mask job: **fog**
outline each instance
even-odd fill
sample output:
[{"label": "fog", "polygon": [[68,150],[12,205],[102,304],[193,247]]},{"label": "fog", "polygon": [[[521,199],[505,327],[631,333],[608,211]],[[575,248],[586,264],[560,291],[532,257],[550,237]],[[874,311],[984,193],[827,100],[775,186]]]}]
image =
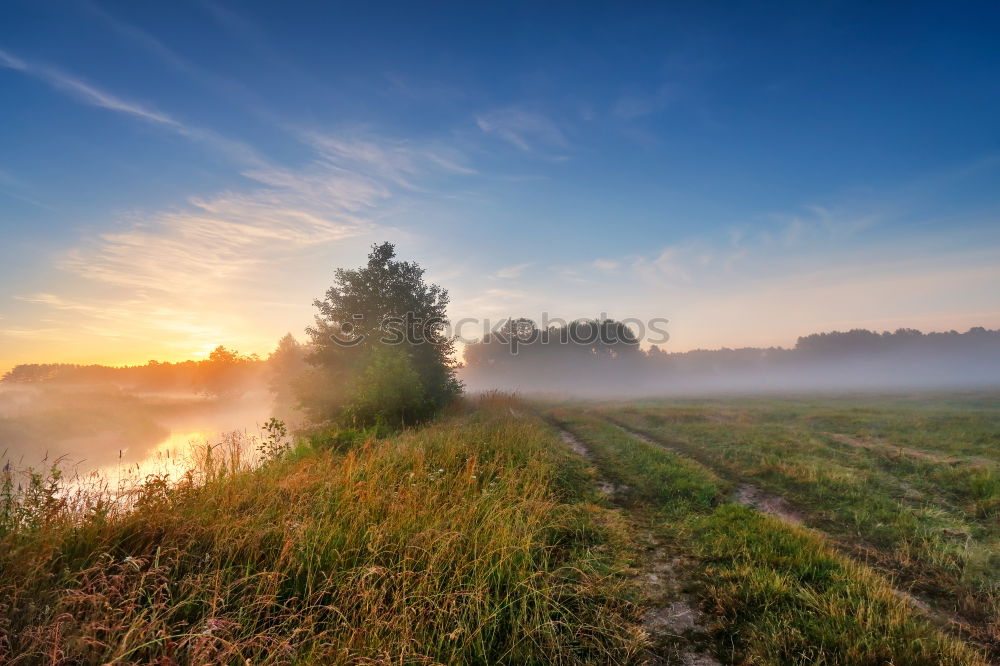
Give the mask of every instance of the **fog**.
[{"label": "fog", "polygon": [[276,352],[266,361],[254,355],[243,355],[219,346],[205,360],[171,363],[151,361],[144,365],[121,367],[63,364],[21,364],[5,374],[0,385],[0,455],[17,469],[46,467],[56,461],[68,477],[84,477],[96,472],[112,483],[126,476],[142,481],[150,473],[180,474],[190,462],[188,452],[192,444],[216,443],[236,432],[259,437],[261,427],[274,415],[295,426],[296,413],[288,407],[288,395],[276,396],[274,379],[289,367]]},{"label": "fog", "polygon": [[[513,328],[518,336],[517,353],[512,355],[510,339],[486,339],[467,346],[459,376],[470,393],[496,389],[531,395],[611,399],[722,394],[940,390],[1000,388],[1000,332],[976,328],[966,332],[924,333],[906,329],[887,334],[858,330],[801,337],[792,348],[699,350],[677,354],[655,347],[643,351],[624,325],[608,320],[590,324],[607,335],[589,344],[574,343],[557,328],[542,336],[529,320],[519,320]],[[112,482],[126,475],[142,480],[147,473],[181,472],[190,443],[217,443],[229,432],[260,436],[260,428],[272,415],[283,419],[293,428],[301,423],[302,414],[291,407],[309,372],[303,356],[309,350],[288,337],[267,361],[218,350],[209,360],[175,364],[155,363],[127,368],[95,366],[19,365],[0,382],[0,454],[17,469],[46,467],[56,460],[71,478],[97,472]]]},{"label": "fog", "polygon": [[238,396],[217,397],[188,392],[137,392],[111,386],[28,384],[1,383],[0,388],[0,455],[14,467],[40,469],[57,461],[67,477],[85,477],[95,472],[112,482],[126,475],[142,479],[148,473],[177,472],[185,463],[191,443],[216,442],[226,434],[235,431],[255,434],[272,412],[272,396],[264,389],[249,391]]},{"label": "fog", "polygon": [[673,354],[655,347],[643,352],[633,340],[582,345],[551,340],[518,345],[518,354],[511,354],[509,345],[495,339],[469,346],[460,375],[469,391],[501,390],[532,394],[557,394],[565,397],[614,398],[724,394],[938,390],[1000,388],[1000,332],[978,328],[961,334],[956,332],[926,334],[906,329],[890,333],[855,331],[805,336],[792,348],[702,350]]}]

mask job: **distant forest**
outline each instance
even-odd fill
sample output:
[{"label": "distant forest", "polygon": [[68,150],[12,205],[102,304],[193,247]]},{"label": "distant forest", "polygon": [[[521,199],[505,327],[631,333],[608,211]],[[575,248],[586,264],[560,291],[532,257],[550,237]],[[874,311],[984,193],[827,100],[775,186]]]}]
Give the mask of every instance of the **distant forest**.
[{"label": "distant forest", "polygon": [[[746,348],[668,352],[656,346],[643,351],[628,328],[611,320],[583,323],[607,334],[589,344],[568,343],[568,329],[538,330],[530,319],[513,320],[507,332],[518,336],[517,354],[511,354],[509,338],[488,338],[466,346],[460,376],[473,391],[496,387],[523,390],[566,390],[588,394],[626,387],[636,391],[680,390],[694,388],[760,388],[761,382],[797,388],[813,385],[925,385],[1000,385],[1000,331],[976,327],[962,334],[955,331],[926,333],[911,329],[879,333],[861,329],[801,336],[793,348]],[[144,365],[121,367],[63,364],[20,364],[4,375],[2,382],[108,385],[139,391],[177,391],[219,396],[236,395],[266,384],[275,390],[275,380],[301,371],[310,348],[287,336],[267,359],[218,347],[206,360],[171,363],[152,361]]]},{"label": "distant forest", "polygon": [[[510,344],[504,338],[486,339],[465,347],[465,362],[468,367],[484,367],[529,364],[539,360],[561,358],[573,364],[585,358],[616,360],[626,362],[642,359],[642,363],[666,363],[677,368],[693,369],[699,367],[740,366],[750,364],[828,359],[919,351],[929,355],[991,353],[1000,348],[1000,331],[976,327],[964,333],[954,331],[925,333],[912,328],[880,333],[859,329],[842,332],[821,333],[800,337],[792,349],[778,347],[699,350],[684,352],[668,352],[655,345],[643,352],[631,331],[614,320],[599,321],[596,328],[571,337],[567,328],[554,327],[544,331],[537,329],[531,320],[520,319],[503,332],[518,338],[517,354],[510,354]],[[589,345],[579,343],[589,337],[596,337]],[[583,326],[590,327],[596,322],[585,322]]]},{"label": "distant forest", "polygon": [[207,359],[197,361],[191,360],[173,363],[152,360],[144,365],[117,367],[98,365],[55,364],[21,364],[8,371],[0,381],[10,383],[48,383],[72,385],[104,385],[141,391],[200,393],[216,396],[242,393],[263,381],[267,375],[267,361],[255,355],[244,355],[221,346],[215,349]]},{"label": "distant forest", "polygon": [[670,353],[656,346],[644,351],[618,322],[591,322],[592,330],[617,332],[591,344],[565,343],[568,331],[562,327],[540,332],[529,319],[514,324],[519,342],[516,355],[510,353],[510,345],[499,339],[486,339],[466,347],[462,378],[473,391],[493,387],[532,391],[549,391],[601,396],[611,392],[641,394],[692,392],[826,389],[988,386],[1000,386],[1000,331],[976,327],[962,334],[955,331],[924,333],[910,328],[881,333],[860,329],[801,336],[792,349],[778,347],[705,350]]}]

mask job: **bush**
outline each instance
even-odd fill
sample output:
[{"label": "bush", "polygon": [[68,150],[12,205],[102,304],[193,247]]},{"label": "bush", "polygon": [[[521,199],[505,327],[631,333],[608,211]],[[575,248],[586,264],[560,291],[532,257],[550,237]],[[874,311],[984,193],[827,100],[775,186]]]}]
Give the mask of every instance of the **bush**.
[{"label": "bush", "polygon": [[426,416],[429,411],[422,384],[410,358],[403,349],[384,347],[372,352],[360,375],[356,379],[344,411],[347,422],[363,425],[374,424],[378,425],[405,426],[416,422]]}]

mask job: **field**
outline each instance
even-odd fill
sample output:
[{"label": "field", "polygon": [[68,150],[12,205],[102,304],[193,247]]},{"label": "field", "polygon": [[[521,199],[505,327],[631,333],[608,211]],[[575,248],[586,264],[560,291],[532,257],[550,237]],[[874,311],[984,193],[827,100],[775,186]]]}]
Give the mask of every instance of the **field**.
[{"label": "field", "polygon": [[153,477],[126,496],[60,490],[59,473],[7,471],[0,493],[0,662],[24,664],[118,663],[567,664],[984,664],[998,655],[1000,402],[994,394],[869,397],[862,398],[679,400],[630,403],[535,403],[500,395],[466,399],[428,425],[383,438],[343,438],[332,432],[310,432],[291,447],[249,457],[237,446],[205,449],[184,481],[174,487]]},{"label": "field", "polygon": [[633,513],[645,516],[645,524],[688,565],[692,605],[706,612],[700,639],[712,642],[715,654],[733,663],[977,663],[973,651],[956,646],[959,641],[996,659],[1000,642],[1000,468],[1000,406],[995,395],[973,394],[942,396],[872,396],[858,398],[681,401],[549,406],[547,415],[576,438],[614,489],[614,500]]}]

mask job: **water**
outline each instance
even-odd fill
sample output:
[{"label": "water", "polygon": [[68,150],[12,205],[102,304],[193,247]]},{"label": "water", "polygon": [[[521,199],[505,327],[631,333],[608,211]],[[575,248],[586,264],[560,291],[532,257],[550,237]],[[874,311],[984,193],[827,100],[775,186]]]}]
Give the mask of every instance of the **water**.
[{"label": "water", "polygon": [[65,476],[78,482],[97,483],[97,475],[112,488],[157,474],[176,479],[191,466],[191,447],[218,443],[229,433],[237,432],[259,437],[259,429],[270,416],[270,396],[262,392],[226,400],[188,394],[139,394],[113,389],[96,390],[91,387],[0,387],[0,452],[16,468],[45,468],[57,460]]}]

